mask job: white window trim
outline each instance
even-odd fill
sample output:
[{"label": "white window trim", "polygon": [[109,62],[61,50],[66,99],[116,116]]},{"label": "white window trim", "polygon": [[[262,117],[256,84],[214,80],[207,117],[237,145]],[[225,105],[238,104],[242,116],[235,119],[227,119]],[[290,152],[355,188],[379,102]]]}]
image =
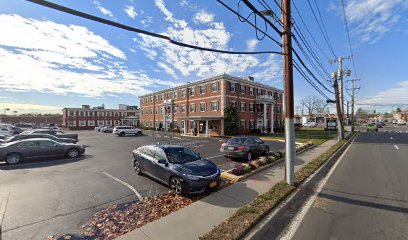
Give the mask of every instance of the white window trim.
[{"label": "white window trim", "polygon": [[[186,104],[183,104],[181,108],[181,112],[184,113],[186,112]],[[183,107],[184,107],[184,108],[183,109]]]},{"label": "white window trim", "polygon": [[[200,112],[206,112],[207,108],[207,106],[206,102],[200,102],[199,107],[200,108]],[[201,110],[201,104],[204,104],[204,110]]]},{"label": "white window trim", "polygon": [[[236,83],[234,82],[230,82],[230,84],[229,91],[232,92],[236,92]],[[231,90],[231,86],[234,85],[234,90]]]},{"label": "white window trim", "polygon": [[[195,104],[196,105],[195,103],[191,103],[189,106],[189,111],[191,112],[195,112],[196,108]],[[194,106],[193,109],[193,111],[191,111],[191,107]]]},{"label": "white window trim", "polygon": [[[218,92],[219,90],[219,86],[218,82],[213,82],[215,83],[211,83],[211,92]],[[216,87],[216,90],[213,90],[213,85],[217,86]]]},{"label": "white window trim", "polygon": [[[199,87],[200,91],[200,95],[202,95],[206,94],[207,90],[207,89],[206,85],[200,85]],[[204,91],[205,92],[201,93],[201,88],[204,87]]]},{"label": "white window trim", "polygon": [[[211,112],[215,112],[219,110],[219,105],[218,101],[211,101]],[[215,110],[212,109],[212,103],[217,103],[217,109]]]}]

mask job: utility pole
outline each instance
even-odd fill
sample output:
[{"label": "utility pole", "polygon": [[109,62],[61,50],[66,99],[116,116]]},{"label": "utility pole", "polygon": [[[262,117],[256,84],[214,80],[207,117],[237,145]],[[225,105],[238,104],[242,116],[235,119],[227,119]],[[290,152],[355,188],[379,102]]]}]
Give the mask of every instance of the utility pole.
[{"label": "utility pole", "polygon": [[347,126],[349,126],[349,118],[350,120],[349,115],[349,104],[350,104],[348,100],[346,106],[347,107],[346,112],[346,114],[347,118],[346,116],[347,122]]},{"label": "utility pole", "polygon": [[[340,129],[339,132],[339,140],[343,140],[344,138],[344,124],[343,120],[344,112],[344,104],[343,83],[343,75],[350,76],[351,71],[347,69],[347,70],[343,71],[343,60],[352,58],[349,56],[347,57],[338,57],[337,59],[333,60],[329,60],[329,63],[339,62],[338,71],[334,72],[332,76],[333,76],[335,84],[335,91],[336,91],[336,86],[337,84],[337,93],[335,92],[336,98],[336,107],[338,108],[337,112],[338,118],[341,122],[338,125]],[[339,88],[338,83],[338,79],[340,82],[340,89],[338,89]]]},{"label": "utility pole", "polygon": [[339,141],[344,140],[343,122],[340,104],[339,91],[337,76],[337,74],[333,74],[334,84],[334,91],[336,104],[337,116],[338,139]]},{"label": "utility pole", "polygon": [[294,185],[294,163],[296,158],[295,143],[294,118],[294,106],[293,73],[292,51],[291,20],[291,0],[281,0],[281,4],[282,27],[282,41],[283,63],[284,92],[284,99],[285,129],[286,149],[285,172],[285,178],[288,184],[292,186]]},{"label": "utility pole", "polygon": [[[352,89],[351,87],[352,92],[351,97],[352,97],[351,102],[351,131],[354,132],[355,128],[354,117],[355,113],[354,112],[355,99],[356,89],[359,90],[360,88],[361,87],[356,88],[355,86],[355,82],[361,80],[359,79],[354,79],[352,80],[348,80],[352,82]],[[346,89],[349,90],[351,89]]]}]

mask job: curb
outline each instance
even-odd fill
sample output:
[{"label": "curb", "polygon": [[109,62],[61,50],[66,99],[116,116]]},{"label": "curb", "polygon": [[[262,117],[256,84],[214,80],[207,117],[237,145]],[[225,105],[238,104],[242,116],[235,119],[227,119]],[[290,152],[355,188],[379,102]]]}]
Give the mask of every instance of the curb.
[{"label": "curb", "polygon": [[268,214],[246,234],[242,239],[248,240],[259,239],[267,231],[269,226],[274,222],[292,205],[294,201],[308,189],[313,189],[318,183],[321,178],[324,177],[345,150],[352,142],[358,134],[358,131],[352,136],[350,137],[346,143],[337,150],[334,154],[329,157],[318,170],[311,175],[297,188],[281,203],[277,206]]},{"label": "curb", "polygon": [[[284,161],[285,157],[282,157],[271,163],[267,165],[261,167],[252,171],[251,172],[241,176],[237,176],[230,173],[228,173],[234,169],[230,169],[225,171],[221,173],[221,177],[222,177],[231,181],[234,183],[241,181],[251,176],[264,170],[274,166]],[[296,155],[300,154],[313,148],[317,146],[318,145],[313,145],[309,147],[298,152],[296,152]]]}]

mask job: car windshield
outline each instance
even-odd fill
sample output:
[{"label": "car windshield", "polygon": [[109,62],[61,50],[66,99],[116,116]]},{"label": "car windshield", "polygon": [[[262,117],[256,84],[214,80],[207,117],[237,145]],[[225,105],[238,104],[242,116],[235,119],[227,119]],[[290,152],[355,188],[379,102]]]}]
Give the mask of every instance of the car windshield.
[{"label": "car windshield", "polygon": [[169,149],[164,149],[165,152],[169,162],[175,164],[181,164],[191,162],[200,159],[200,157],[190,149],[188,148],[167,148]]},{"label": "car windshield", "polygon": [[246,140],[246,138],[232,138],[228,140],[228,143],[237,143],[241,144],[245,142]]}]

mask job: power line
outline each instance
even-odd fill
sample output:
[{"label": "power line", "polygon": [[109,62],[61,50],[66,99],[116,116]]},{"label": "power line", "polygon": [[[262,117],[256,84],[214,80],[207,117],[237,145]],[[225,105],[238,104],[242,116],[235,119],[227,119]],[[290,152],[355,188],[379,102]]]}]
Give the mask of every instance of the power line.
[{"label": "power line", "polygon": [[181,42],[172,39],[168,36],[151,32],[119,23],[109,20],[98,17],[82,12],[60,5],[50,2],[42,0],[27,0],[28,1],[40,5],[63,12],[83,18],[93,21],[108,25],[122,29],[130,31],[169,41],[172,44],[179,46],[193,49],[197,50],[213,52],[229,54],[243,54],[241,55],[248,54],[282,54],[281,52],[273,51],[261,51],[253,52],[235,51],[231,51],[201,47]]},{"label": "power line", "polygon": [[[236,11],[234,10],[223,2],[224,1],[219,0],[215,0],[222,5],[230,11],[236,15],[240,18],[244,19],[245,21],[243,22],[246,22],[256,29],[258,31],[259,31],[264,34],[270,39],[274,42],[281,47],[281,43],[272,37],[264,31],[260,29],[255,25],[251,22],[249,21]],[[247,17],[249,18],[252,13]]]},{"label": "power line", "polygon": [[294,65],[293,65],[295,68],[299,73],[314,89],[327,100],[331,100],[330,99],[322,90],[318,88],[314,82],[308,77],[304,71],[300,68],[299,64],[295,61],[293,61]]},{"label": "power line", "polygon": [[343,0],[341,0],[343,13],[344,17],[345,24],[347,35],[350,51],[350,53],[352,57],[352,62],[355,74],[356,77],[358,78],[357,70],[355,64],[353,51],[351,42],[350,37],[349,29],[348,26],[348,22],[345,10],[345,5]]},{"label": "power line", "polygon": [[[324,29],[323,31],[323,29],[317,18],[316,14],[310,2],[310,0],[307,0],[309,6],[311,10],[315,20],[324,38],[326,43],[331,51],[334,57],[335,56],[336,58],[336,54],[335,54],[329,38],[327,34],[327,30],[326,32],[325,29],[323,21],[322,22]],[[320,10],[317,8],[319,12],[320,16],[320,19],[322,19],[321,17]],[[317,4],[316,5],[317,7]]]}]

